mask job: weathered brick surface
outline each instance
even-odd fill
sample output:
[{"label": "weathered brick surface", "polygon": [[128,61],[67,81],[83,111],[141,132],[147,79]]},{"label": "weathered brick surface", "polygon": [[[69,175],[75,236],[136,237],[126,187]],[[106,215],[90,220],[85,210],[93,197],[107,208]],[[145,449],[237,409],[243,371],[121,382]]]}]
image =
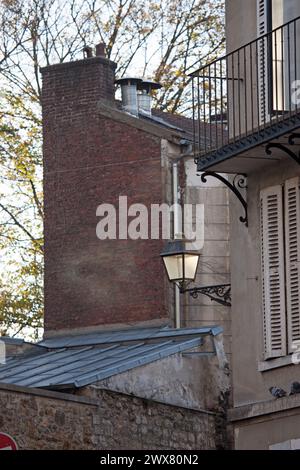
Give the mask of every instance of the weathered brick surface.
[{"label": "weathered brick surface", "polygon": [[66,399],[60,399],[48,392],[36,392],[32,395],[29,389],[25,390],[21,387],[3,388],[0,384],[0,432],[5,432],[14,437],[20,449],[124,449],[179,449],[183,450],[194,449],[214,449],[216,444],[215,429],[215,417],[204,413],[177,407],[107,391],[97,391],[96,400],[98,404],[79,403]]},{"label": "weathered brick surface", "polygon": [[141,130],[108,118],[101,117],[97,109],[99,99],[113,100],[114,86],[113,81],[114,63],[102,58],[92,58],[68,64],[51,66],[43,70],[44,175],[45,213],[45,326],[46,332],[57,330],[120,323],[132,323],[167,318],[168,314],[165,301],[163,268],[159,255],[162,241],[156,240],[98,240],[96,236],[96,207],[102,203],[111,203],[118,207],[119,195],[128,195],[128,204],[141,203],[150,208],[150,204],[163,202],[163,191],[161,161],[161,142],[159,137],[155,137]]}]

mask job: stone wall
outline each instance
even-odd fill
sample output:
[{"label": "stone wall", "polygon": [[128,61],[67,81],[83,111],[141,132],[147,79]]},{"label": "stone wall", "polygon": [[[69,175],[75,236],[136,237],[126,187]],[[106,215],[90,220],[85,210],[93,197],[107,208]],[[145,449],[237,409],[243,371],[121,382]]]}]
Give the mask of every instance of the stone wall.
[{"label": "stone wall", "polygon": [[[224,184],[212,177],[207,177],[207,182],[203,183],[200,177],[195,170],[195,165],[193,159],[187,159],[185,162],[185,168],[187,180],[184,197],[185,202],[191,204],[204,204],[204,244],[201,250],[201,255],[195,285],[208,285],[225,284],[230,283],[229,222],[229,205],[228,190]],[[201,295],[196,299],[192,298],[186,294],[183,299],[183,319],[182,326],[187,327],[192,327],[207,326],[215,324],[223,327],[224,333],[224,346],[227,357],[230,362],[231,356],[231,310],[230,308],[211,301],[208,297]]]},{"label": "stone wall", "polygon": [[97,410],[97,405],[90,399],[52,392],[28,389],[22,387],[0,384],[0,431],[8,434],[15,439],[19,449],[32,450],[48,449],[52,450],[59,449],[94,449],[96,442],[93,433],[93,417]]},{"label": "stone wall", "polygon": [[215,432],[218,421],[216,415],[164,404],[118,393],[94,389],[92,397],[86,396],[91,390],[81,390],[80,395],[67,394],[1,384],[0,389],[0,432],[9,433],[16,441],[19,449],[153,449],[212,449],[223,446]]},{"label": "stone wall", "polygon": [[216,445],[215,430],[215,415],[200,412],[179,407],[166,405],[161,403],[108,391],[100,390],[97,394],[100,400],[100,413],[95,418],[95,432],[98,437],[98,446],[102,449],[156,449],[160,450],[169,449],[214,449]]}]

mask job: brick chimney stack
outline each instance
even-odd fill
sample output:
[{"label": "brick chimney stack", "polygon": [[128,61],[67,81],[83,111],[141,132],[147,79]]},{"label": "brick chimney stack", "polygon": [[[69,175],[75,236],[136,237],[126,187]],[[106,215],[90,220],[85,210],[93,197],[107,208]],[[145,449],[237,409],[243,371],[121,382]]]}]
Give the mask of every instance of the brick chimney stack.
[{"label": "brick chimney stack", "polygon": [[[96,235],[96,227],[99,220],[96,215],[98,204],[109,203],[118,208],[119,195],[128,195],[128,205],[137,202],[148,205],[162,202],[162,192],[161,139],[142,129],[134,127],[137,119],[116,109],[114,98],[116,64],[104,57],[105,49],[104,43],[96,46],[97,55],[73,62],[52,65],[42,69],[43,85],[42,102],[43,108],[45,236],[45,336],[94,330],[105,327],[138,324],[166,323],[167,313],[164,301],[164,273],[159,254],[161,247],[161,240],[99,240]],[[105,104],[101,113],[101,103]]]},{"label": "brick chimney stack", "polygon": [[47,118],[51,116],[51,125],[53,125],[53,112],[55,115],[55,123],[58,124],[63,115],[64,123],[67,116],[66,110],[71,111],[80,107],[85,108],[85,111],[92,112],[90,106],[94,107],[100,99],[114,101],[115,88],[114,83],[116,64],[104,57],[105,46],[100,44],[96,47],[97,53],[97,57],[91,57],[76,61],[48,66],[41,69],[43,80],[43,91],[42,95],[43,113],[44,125],[47,125]]}]

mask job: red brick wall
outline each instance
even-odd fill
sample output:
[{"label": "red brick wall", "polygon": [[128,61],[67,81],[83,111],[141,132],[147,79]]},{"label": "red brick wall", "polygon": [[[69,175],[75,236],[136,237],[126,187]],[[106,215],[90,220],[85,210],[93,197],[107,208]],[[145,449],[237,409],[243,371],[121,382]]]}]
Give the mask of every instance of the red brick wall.
[{"label": "red brick wall", "polygon": [[102,203],[111,203],[117,206],[119,195],[127,195],[129,204],[136,202],[145,204],[158,203],[164,199],[162,181],[160,151],[160,139],[128,125],[101,116],[97,110],[97,102],[101,99],[113,99],[113,75],[115,64],[103,58],[98,57],[67,64],[55,65],[43,69],[44,178],[45,189],[45,330],[49,331],[107,324],[126,323],[154,320],[167,317],[164,290],[164,274],[159,254],[162,243],[158,240],[110,240],[100,241],[96,236],[96,226],[99,219],[96,215],[96,207]]}]

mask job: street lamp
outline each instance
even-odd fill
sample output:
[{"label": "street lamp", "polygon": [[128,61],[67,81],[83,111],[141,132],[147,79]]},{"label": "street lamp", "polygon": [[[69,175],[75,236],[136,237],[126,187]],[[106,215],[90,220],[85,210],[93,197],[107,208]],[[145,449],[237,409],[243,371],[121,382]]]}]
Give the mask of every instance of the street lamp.
[{"label": "street lamp", "polygon": [[185,246],[185,241],[181,239],[176,239],[168,242],[160,256],[161,256],[167,273],[169,281],[177,285],[181,294],[188,292],[193,298],[197,298],[200,293],[207,296],[213,301],[226,306],[231,306],[231,284],[224,284],[186,288],[190,283],[195,281],[200,257],[200,253],[193,250],[187,250]]},{"label": "street lamp", "polygon": [[168,242],[161,254],[168,277],[169,281],[176,283],[179,286],[180,290],[184,290],[189,283],[194,281],[196,276],[200,255],[198,252],[185,249],[185,242],[179,239]]}]

